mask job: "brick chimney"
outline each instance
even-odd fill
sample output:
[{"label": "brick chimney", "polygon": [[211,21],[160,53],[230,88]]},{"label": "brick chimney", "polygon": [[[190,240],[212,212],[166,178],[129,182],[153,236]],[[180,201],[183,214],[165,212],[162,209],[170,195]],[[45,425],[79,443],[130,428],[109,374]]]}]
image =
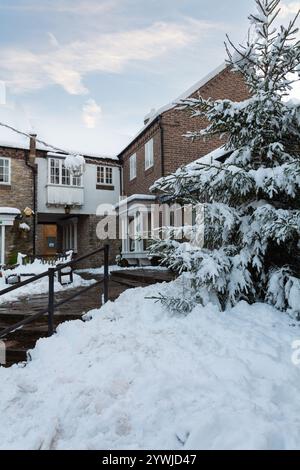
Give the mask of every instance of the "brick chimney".
[{"label": "brick chimney", "polygon": [[29,159],[29,163],[33,165],[35,164],[36,154],[36,142],[37,134],[30,134],[30,144]]}]

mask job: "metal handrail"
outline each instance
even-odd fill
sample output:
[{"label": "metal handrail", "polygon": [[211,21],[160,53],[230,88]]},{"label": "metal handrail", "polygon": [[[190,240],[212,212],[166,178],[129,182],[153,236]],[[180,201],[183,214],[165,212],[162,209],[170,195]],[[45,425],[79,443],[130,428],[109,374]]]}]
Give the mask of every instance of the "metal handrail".
[{"label": "metal handrail", "polygon": [[[48,336],[52,336],[55,332],[54,327],[54,317],[55,309],[67,303],[100,284],[104,284],[104,303],[107,303],[109,295],[109,249],[110,249],[109,245],[105,245],[105,246],[96,250],[95,251],[69,262],[56,267],[50,268],[45,272],[19,284],[10,288],[0,291],[0,297],[5,294],[10,292],[48,276],[49,281],[48,304],[48,308],[41,311],[7,328],[0,333],[0,339],[20,329],[38,319],[48,313]],[[63,300],[55,304],[55,293],[54,289],[55,273],[67,267],[69,267],[97,254],[104,251],[104,278],[100,281],[98,281]]]}]

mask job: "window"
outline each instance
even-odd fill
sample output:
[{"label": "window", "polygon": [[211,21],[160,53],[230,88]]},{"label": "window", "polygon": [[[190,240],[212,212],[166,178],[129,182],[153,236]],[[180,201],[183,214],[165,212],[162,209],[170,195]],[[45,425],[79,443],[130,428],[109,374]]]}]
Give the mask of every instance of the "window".
[{"label": "window", "polygon": [[65,168],[63,159],[53,158],[49,158],[49,184],[57,185],[82,187],[82,177],[74,176],[71,174],[69,170]]},{"label": "window", "polygon": [[136,154],[135,154],[131,156],[129,161],[130,165],[130,180],[132,180],[136,178]]},{"label": "window", "polygon": [[149,168],[153,167],[154,163],[154,142],[152,138],[150,141],[146,143],[145,148],[145,170],[149,169]]},{"label": "window", "polygon": [[105,185],[112,186],[113,184],[113,169],[112,167],[98,166],[97,169],[97,184],[100,185]]},{"label": "window", "polygon": [[7,158],[4,158],[0,157],[0,184],[10,185],[11,183],[11,160]]}]

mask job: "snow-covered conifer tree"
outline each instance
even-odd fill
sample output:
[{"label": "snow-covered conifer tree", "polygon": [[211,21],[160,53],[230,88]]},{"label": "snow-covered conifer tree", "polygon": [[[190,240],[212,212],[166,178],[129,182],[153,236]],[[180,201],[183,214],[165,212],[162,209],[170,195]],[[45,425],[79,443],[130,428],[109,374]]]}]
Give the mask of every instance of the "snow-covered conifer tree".
[{"label": "snow-covered conifer tree", "polygon": [[244,299],[250,302],[262,301],[270,303],[282,310],[300,316],[300,131],[300,104],[287,99],[294,81],[300,80],[300,44],[296,23],[298,16],[286,27],[274,28],[278,18],[280,0],[256,0],[257,12],[250,16],[251,25],[247,43],[236,47],[229,38],[226,44],[228,63],[234,73],[241,73],[249,88],[251,98],[241,103],[224,100],[186,99],[179,106],[190,112],[192,116],[206,116],[210,125],[204,130],[188,134],[190,139],[202,139],[218,135],[226,138],[225,150],[231,153],[224,163],[205,164],[200,161],[180,169],[171,176],[161,179],[154,185],[154,189],[187,203],[203,203],[205,210],[205,245],[201,248],[194,243],[197,236],[197,218],[191,238],[182,242],[171,238],[154,243],[151,252],[162,257],[163,263],[184,276],[187,285],[184,296],[180,295],[176,298],[161,298],[169,307],[188,311],[197,303],[218,302],[223,309]]}]

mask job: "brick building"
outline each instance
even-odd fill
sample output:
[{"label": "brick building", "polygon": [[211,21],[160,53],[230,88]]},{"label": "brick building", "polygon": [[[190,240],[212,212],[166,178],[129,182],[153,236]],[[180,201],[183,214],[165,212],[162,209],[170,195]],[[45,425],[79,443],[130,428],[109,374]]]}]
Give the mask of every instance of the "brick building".
[{"label": "brick building", "polygon": [[[97,238],[96,229],[103,216],[98,206],[115,204],[119,199],[121,178],[121,169],[118,160],[93,156],[85,156],[85,167],[80,176],[73,176],[64,166],[65,154],[57,153],[36,144],[34,135],[30,140],[23,137],[14,142],[8,142],[2,139],[0,133],[0,265],[16,263],[18,253],[40,256],[51,256],[71,250],[78,256],[84,255],[102,246],[104,241]],[[119,252],[119,240],[111,240],[111,262],[114,262],[116,256]],[[101,259],[89,259],[86,266],[100,265]]]},{"label": "brick building", "polygon": [[[206,99],[229,99],[235,101],[241,101],[249,97],[249,92],[241,75],[232,72],[227,66],[223,64],[184,93],[172,103],[165,106],[145,118],[144,126],[119,155],[123,168],[123,193],[124,199],[118,208],[122,221],[123,244],[122,251],[124,257],[131,263],[148,263],[145,251],[146,245],[145,241],[140,239],[138,233],[143,232],[143,222],[139,207],[143,205],[143,210],[152,204],[155,198],[150,193],[149,188],[156,180],[173,172],[180,167],[207,155],[221,145],[219,138],[207,140],[198,140],[193,142],[184,136],[187,132],[206,128],[208,123],[205,119],[198,117],[192,119],[187,111],[178,110],[176,104],[181,99],[196,97],[200,94]],[[130,230],[129,234],[128,225],[136,227]],[[150,219],[148,225],[152,224]]]},{"label": "brick building", "polygon": [[[22,137],[18,142],[6,142],[0,133],[0,265],[15,261],[18,252],[43,256],[48,256],[71,249],[79,256],[92,251],[104,243],[96,237],[96,226],[103,217],[97,210],[100,204],[116,205],[121,223],[123,256],[132,264],[149,262],[146,252],[148,242],[139,235],[145,233],[145,219],[147,219],[147,229],[153,225],[150,208],[157,199],[148,189],[156,180],[173,172],[178,168],[205,156],[220,146],[220,139],[192,142],[183,136],[189,131],[203,129],[208,123],[202,118],[190,118],[189,113],[176,109],[176,103],[181,99],[198,96],[199,92],[205,98],[241,101],[250,96],[241,76],[231,71],[223,64],[171,103],[152,113],[145,118],[144,126],[115,159],[89,155],[85,156],[85,170],[79,178],[73,177],[64,167],[65,154],[55,153],[48,148],[36,146],[34,136],[30,142]],[[120,240],[111,240],[111,262],[115,262],[115,256],[119,253]],[[98,259],[90,261],[91,265],[100,264]],[[120,193],[124,197],[118,205]]]},{"label": "brick building", "polygon": [[[34,237],[33,222],[33,218],[24,214],[26,208],[33,208],[34,190],[34,171],[29,165],[29,151],[24,149],[18,148],[1,147],[0,150],[0,265],[6,262],[14,263],[16,260],[16,253],[15,248],[18,247],[18,251],[30,254],[33,254]],[[25,223],[29,230],[21,230]]]}]

